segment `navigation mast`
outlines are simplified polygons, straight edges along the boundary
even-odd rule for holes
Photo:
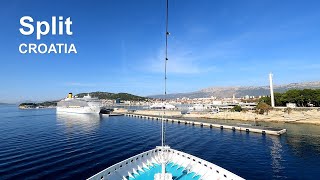
[[[166,28],[165,35],[166,39],[165,42],[165,56],[164,83],[164,99],[162,105],[163,103],[163,110],[161,126],[161,149],[162,149],[160,158],[161,164],[161,175],[154,179],[164,180],[171,179],[172,179],[172,175],[167,173],[166,172],[166,164],[168,160],[168,157],[166,157],[166,153],[165,152],[169,147],[165,145],[164,119],[165,113],[166,104],[167,86],[167,70],[168,52],[168,37],[170,33],[168,31],[168,13],[169,5],[168,0],[166,0]]]
[[[168,37],[170,33],[168,31],[168,0],[166,0],[166,25],[165,38],[166,36],[165,45],[165,64],[164,81],[164,93],[163,108],[164,110],[163,115],[165,115],[165,106],[167,91],[167,69],[168,53]],[[164,122],[162,117],[162,145],[163,147],[165,143],[164,126]]]

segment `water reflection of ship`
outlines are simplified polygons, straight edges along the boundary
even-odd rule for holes
[[[68,128],[78,128],[82,129],[86,131],[90,131],[95,129],[100,126],[99,125],[102,118],[101,115],[97,114],[80,114],[72,113],[58,112],[57,115],[57,119],[58,123]]]

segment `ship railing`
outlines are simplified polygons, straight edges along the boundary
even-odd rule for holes
[[[170,148],[166,150],[166,153],[170,153],[168,155],[169,162],[176,164],[179,168],[183,168],[183,169],[194,173],[194,177],[199,175],[199,179],[206,180],[214,179],[218,178],[222,180],[233,179],[233,180],[244,179],[229,171],[214,164],[192,155]],[[161,151],[161,148],[157,148],[144,152],[129,158],[111,166],[89,178],[91,180],[112,179],[108,177],[114,177],[115,174],[117,174],[118,178],[122,179],[123,177],[126,178],[128,174],[132,175],[133,171],[137,171],[138,167],[142,167],[152,161],[153,159],[156,160],[159,155],[159,151]]]
[[[173,162],[177,163],[178,166],[181,166],[185,168],[184,166],[188,166],[187,168],[193,172],[195,173],[195,176],[198,175],[200,176],[200,179],[210,179],[219,177],[219,179],[231,179],[236,180],[240,179],[242,180],[243,178],[229,171],[214,164],[197,157],[177,150],[171,149],[168,152],[176,155],[173,159],[175,159]]]
[[[129,171],[133,170],[128,168],[129,167],[133,167],[132,164],[142,167],[145,162],[153,157],[157,155],[158,149],[151,149],[153,150],[146,151],[144,152],[129,158],[122,161],[109,167],[98,173],[87,179],[90,180],[94,180],[109,179],[108,176],[110,176],[117,172],[120,174],[124,174],[122,175],[125,176],[127,175],[118,171]]]

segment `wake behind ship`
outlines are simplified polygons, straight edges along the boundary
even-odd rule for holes
[[[58,102],[57,105],[56,111],[59,112],[73,113],[86,114],[99,113],[101,109],[102,105],[98,98],[92,98],[89,94],[85,96],[82,98],[75,97],[71,94],[73,93],[69,93],[67,98],[64,99]]]

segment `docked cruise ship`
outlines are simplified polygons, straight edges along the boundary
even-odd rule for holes
[[[92,98],[89,94],[81,98],[75,97],[71,94],[73,93],[69,93],[67,98],[64,99],[58,102],[57,105],[56,111],[59,112],[76,113],[85,114],[96,113],[96,114],[100,113],[100,112],[102,105],[99,99],[97,98]]]

